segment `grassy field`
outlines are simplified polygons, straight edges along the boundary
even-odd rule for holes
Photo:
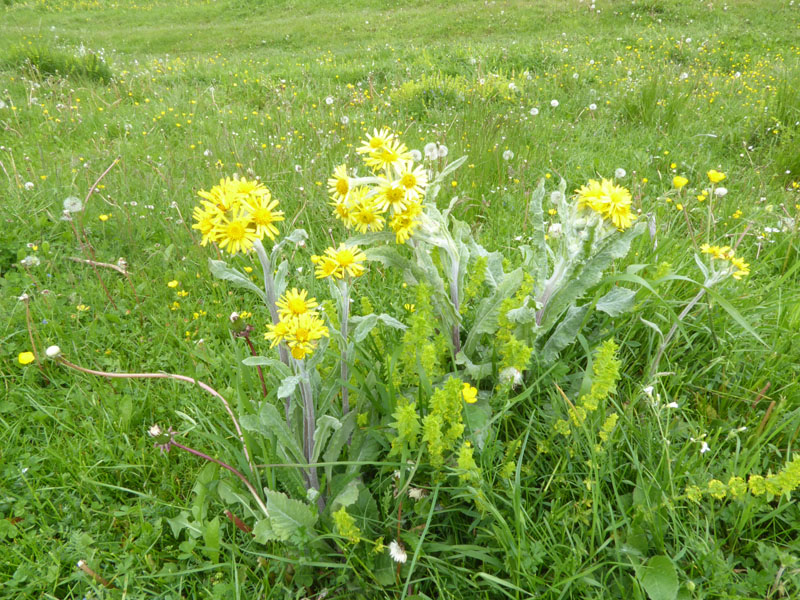
[[[790,465],[800,429],[800,260],[800,3],[781,0],[710,2],[674,0],[366,2],[272,1],[6,1],[0,4],[0,442],[0,598],[646,598],[650,600],[800,597],[800,514],[793,493],[743,493],[733,479],[785,472],[792,490],[800,481]],[[234,526],[224,513],[249,514],[234,502],[237,479],[189,454],[159,454],[146,432],[154,422],[181,431],[181,439],[213,456],[235,456],[236,437],[223,408],[197,388],[172,381],[106,380],[64,369],[44,359],[44,348],[56,343],[74,363],[106,371],[181,373],[213,384],[243,416],[252,412],[260,387],[256,371],[240,363],[249,350],[230,334],[229,313],[250,311],[259,354],[270,352],[262,334],[270,317],[251,297],[210,276],[207,263],[222,256],[190,227],[198,192],[233,174],[262,177],[286,213],[285,228],[304,227],[310,239],[290,252],[292,285],[328,298],[327,286],[315,280],[310,256],[347,237],[328,207],[327,179],[338,164],[353,165],[366,131],[388,125],[414,150],[433,142],[448,146],[447,161],[467,156],[438,199],[440,207],[457,195],[454,211],[485,247],[519,261],[517,247],[531,235],[526,206],[541,178],[550,194],[562,177],[571,191],[592,178],[614,178],[633,193],[633,206],[650,226],[589,298],[622,283],[637,291],[634,311],[614,318],[596,313],[553,367],[532,361],[521,388],[503,392],[481,387],[494,416],[492,438],[476,456],[483,483],[471,487],[433,477],[418,504],[392,493],[397,457],[365,460],[359,479],[370,492],[358,523],[369,543],[349,544],[328,517],[303,544],[260,543]],[[552,436],[554,420],[567,414],[559,389],[572,399],[588,389],[596,347],[611,337],[618,343],[622,376],[609,400],[620,421],[602,453],[580,436]],[[356,290],[356,307],[371,305],[407,323],[418,295],[395,271],[375,264]],[[733,246],[750,265],[750,276],[726,280],[679,318],[704,281],[695,259],[703,243]],[[376,447],[389,448],[392,415],[369,406],[383,384],[369,365],[376,352],[355,364],[353,400]],[[402,526],[409,561],[397,568],[382,548]],[[703,195],[711,168],[725,173],[724,194]],[[64,199],[89,199],[71,221],[62,219]],[[249,254],[229,260],[256,278],[260,264]],[[277,470],[266,467],[262,483],[289,489]],[[652,377],[653,359],[674,324],[678,327]],[[116,263],[123,258],[130,275],[84,262]],[[75,565],[80,561],[117,587],[112,590]],[[31,350],[38,359],[22,366],[18,355]],[[376,344],[399,345],[388,330]],[[675,175],[689,180],[676,190]]]

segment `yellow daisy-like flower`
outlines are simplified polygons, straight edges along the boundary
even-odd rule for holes
[[[23,365],[27,365],[31,363],[35,360],[35,356],[33,352],[27,351],[19,353],[18,358],[18,362]]]
[[[406,191],[407,197],[413,199],[421,199],[428,182],[427,173],[421,164],[414,167],[413,162],[408,161],[401,164],[397,173],[399,185]]]
[[[712,169],[707,172],[707,175],[710,181],[715,184],[720,182],[726,178],[725,174],[716,170]]]
[[[685,177],[678,175],[673,178],[672,182],[673,186],[677,189],[681,189],[683,187],[688,184],[688,179]]]
[[[315,298],[307,298],[308,290],[299,290],[293,287],[292,290],[284,293],[276,303],[279,310],[280,318],[283,320],[302,315],[316,308],[318,304]]]
[[[577,195],[578,204],[578,208],[589,208],[597,212],[601,212],[600,201],[604,194],[601,183],[595,180],[590,179],[587,184],[575,191]]]
[[[334,169],[333,177],[328,179],[328,190],[333,200],[337,202],[346,201],[351,190],[350,178],[347,173],[347,168],[345,164],[341,164]]]
[[[730,260],[735,255],[729,246],[723,246],[709,245],[708,243],[701,245],[701,252],[711,255],[712,259],[725,260]]]
[[[462,397],[466,403],[471,404],[477,402],[477,397],[478,389],[472,386],[468,383],[464,383],[462,387]]]
[[[395,214],[389,222],[389,226],[396,236],[396,243],[403,244],[412,236],[415,230],[421,222],[418,218],[422,211],[422,205],[418,202],[412,202],[406,208],[404,212]]]
[[[217,227],[216,241],[221,249],[226,249],[228,253],[234,255],[240,252],[246,252],[251,248],[254,240],[259,239],[252,227],[252,222],[248,214],[243,211],[240,206],[230,211],[230,217],[224,217]]]
[[[346,275],[353,277],[358,277],[364,273],[364,266],[363,264],[366,260],[366,255],[356,246],[348,247],[341,243],[337,249],[330,247],[325,251],[325,256],[313,256],[312,261],[317,265],[316,272],[317,278],[323,278],[332,276],[341,280]]]
[[[732,266],[736,269],[732,275],[735,279],[739,280],[750,273],[749,264],[744,262],[743,258],[733,257],[730,260]]]
[[[603,179],[601,186],[605,194],[601,202],[603,217],[609,219],[621,231],[630,227],[635,217],[630,210],[632,198],[630,193],[626,188],[616,185],[611,181]]]
[[[288,325],[288,332],[285,337],[287,343],[294,358],[301,360],[314,351],[317,341],[323,337],[329,337],[329,332],[323,321],[314,313],[306,312],[291,320]]]
[[[351,219],[354,227],[361,233],[365,233],[368,231],[380,231],[384,228],[385,220],[381,215],[384,212],[377,204],[374,198],[365,195],[355,201],[351,210]]]
[[[238,183],[233,179],[227,178],[223,178],[218,185],[213,186],[210,191],[200,190],[197,195],[205,199],[213,205],[223,212],[230,210],[238,200]]]
[[[274,223],[285,220],[283,211],[275,210],[278,205],[278,200],[272,198],[270,193],[267,190],[266,193],[248,197],[245,203],[246,210],[249,212],[251,222],[255,227],[255,234],[257,238],[261,239],[265,236],[274,241],[275,237],[279,232]]]
[[[376,204],[383,212],[391,209],[394,214],[405,211],[408,201],[406,188],[402,186],[400,180],[392,181],[385,179],[378,189],[375,199]]]
[[[387,127],[383,127],[380,131],[373,129],[373,135],[368,134],[366,139],[356,151],[360,154],[366,154],[375,152],[386,145],[396,137],[391,133]]]
[[[222,214],[213,204],[207,201],[202,201],[201,206],[195,206],[193,210],[193,219],[197,222],[192,225],[192,229],[199,230],[202,235],[201,245],[204,246],[210,241],[214,241],[216,234],[216,228],[217,222]]]
[[[289,331],[289,321],[279,320],[277,324],[268,324],[268,331],[264,334],[264,338],[270,341],[270,348],[273,348],[281,342],[285,338]]]
[[[397,139],[393,139],[388,141],[382,146],[368,155],[365,159],[365,163],[376,171],[381,169],[388,170],[412,159],[411,153],[405,145]]]

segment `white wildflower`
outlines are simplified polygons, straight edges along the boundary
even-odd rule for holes
[[[552,99],[550,103],[551,107],[555,108],[559,106],[559,101],[555,99]]]
[[[531,116],[535,116],[539,114],[539,109],[534,107],[530,109],[530,114]]]
[[[503,152],[502,157],[504,160],[508,161],[514,158],[514,154],[512,150],[507,150]]]
[[[34,255],[30,255],[23,258],[20,262],[20,264],[25,267],[35,267],[40,265],[40,259]]]
[[[714,192],[715,196],[720,197],[724,197],[728,192],[728,190],[724,187],[719,187],[714,190]]]
[[[332,96],[328,96],[327,98],[326,96],[325,103],[328,105],[332,105],[334,101],[333,97]]]
[[[403,547],[400,543],[394,540],[388,546],[390,556],[392,560],[398,563],[402,564],[407,561],[407,554]]]
[[[511,383],[513,387],[515,387],[521,384],[523,380],[522,373],[514,367],[507,367],[500,372],[499,376],[501,383],[506,384]]]
[[[704,454],[710,451],[710,448],[707,442],[703,441],[701,444],[700,454]]]
[[[595,103],[591,103],[588,107],[590,111],[594,111],[597,109],[597,105]]]
[[[443,158],[447,156],[449,152],[448,148],[444,145],[440,145],[438,149],[438,156],[439,158]]]
[[[50,345],[45,351],[46,356],[50,358],[54,358],[60,355],[61,354],[61,350],[59,346],[55,345]]]
[[[34,189],[34,183],[29,181],[24,184],[24,189],[28,191]]]

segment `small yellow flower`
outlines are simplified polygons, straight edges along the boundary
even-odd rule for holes
[[[185,297],[189,295],[189,292],[185,290],[180,290],[176,292],[176,293],[178,297]]]
[[[107,221],[110,217],[110,215],[108,214],[102,214],[98,216],[99,220],[100,220],[103,222]]]
[[[85,312],[90,310],[90,306],[88,306],[84,304],[80,304],[78,305],[77,305],[76,309],[81,312]]]
[[[723,173],[712,169],[707,172],[707,175],[710,181],[715,184],[720,182],[726,178],[726,175]]]
[[[676,209],[680,211],[684,210],[683,209],[683,205],[681,203],[677,203],[676,205]]]
[[[18,356],[18,360],[20,364],[25,365],[32,363],[35,359],[34,353],[29,351],[24,351],[26,352],[21,352]]]
[[[178,287],[179,283],[180,282],[176,280],[172,280],[168,282],[167,285],[170,288],[174,288]]]
[[[415,312],[415,305],[411,303],[408,303],[404,304],[404,309],[408,311],[409,312]]]
[[[465,402],[469,404],[474,404],[477,400],[477,396],[478,390],[472,386],[468,383],[464,383],[462,387],[462,396]]]
[[[674,177],[672,182],[674,187],[677,189],[681,189],[683,187],[688,183],[688,179],[682,176],[678,175]]]

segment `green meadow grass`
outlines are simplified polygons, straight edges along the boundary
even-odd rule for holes
[[[635,567],[652,556],[669,555],[679,570],[680,598],[791,598],[800,595],[800,514],[791,497],[762,504],[680,500],[687,485],[778,470],[791,458],[800,428],[800,303],[797,220],[800,209],[800,123],[800,4],[786,1],[596,1],[541,1],[348,2],[344,5],[314,1],[7,1],[0,8],[0,215],[0,598],[298,598],[405,597],[482,598],[648,598]],[[57,343],[74,362],[104,370],[178,372],[212,383],[243,410],[259,385],[254,372],[238,365],[246,351],[229,335],[228,314],[249,310],[261,330],[269,319],[245,294],[209,277],[206,260],[218,257],[189,227],[197,192],[234,173],[261,176],[294,226],[307,228],[311,239],[294,253],[291,284],[328,296],[313,276],[309,258],[346,234],[329,212],[326,182],[335,165],[357,163],[355,151],[366,131],[385,124],[399,131],[410,148],[446,143],[450,159],[469,155],[444,197],[459,196],[454,214],[470,223],[483,245],[509,254],[529,234],[524,207],[541,177],[553,191],[562,176],[570,189],[619,169],[652,233],[641,236],[615,275],[638,274],[653,288],[638,295],[636,310],[623,318],[595,318],[550,374],[532,367],[526,393],[499,418],[501,440],[526,439],[512,486],[498,481],[488,500],[495,510],[491,526],[465,504],[440,504],[407,587],[346,553],[316,565],[278,545],[256,545],[222,516],[219,555],[174,534],[169,522],[186,508],[213,519],[227,507],[209,492],[217,474],[189,455],[159,455],[146,433],[152,423],[170,424],[212,455],[223,456],[232,439],[223,410],[196,389],[166,381],[109,382],[45,364],[19,365],[17,354]],[[613,402],[622,416],[613,446],[597,466],[538,452],[536,442],[551,435],[544,417],[561,405],[555,381],[572,397],[580,391],[592,348],[611,336],[620,344],[623,375]],[[727,282],[689,312],[661,361],[656,386],[663,407],[654,407],[643,392],[658,345],[703,281],[693,255],[704,242],[734,246],[752,267],[748,278]],[[377,266],[356,291],[401,320],[414,296],[397,275]],[[709,168],[726,172],[727,196],[698,201]],[[83,197],[109,168],[73,224],[60,218],[65,197]],[[75,566],[80,559],[119,588],[108,591]],[[116,263],[123,256],[131,277],[71,259]],[[499,443],[479,458],[486,468],[505,448]],[[376,488],[389,490],[389,478],[375,469]],[[690,180],[680,193],[671,186],[676,173]],[[237,257],[237,266],[259,268],[251,257]],[[395,525],[387,515],[387,543]],[[75,238],[82,230],[92,249]],[[20,264],[35,255],[38,266]]]

